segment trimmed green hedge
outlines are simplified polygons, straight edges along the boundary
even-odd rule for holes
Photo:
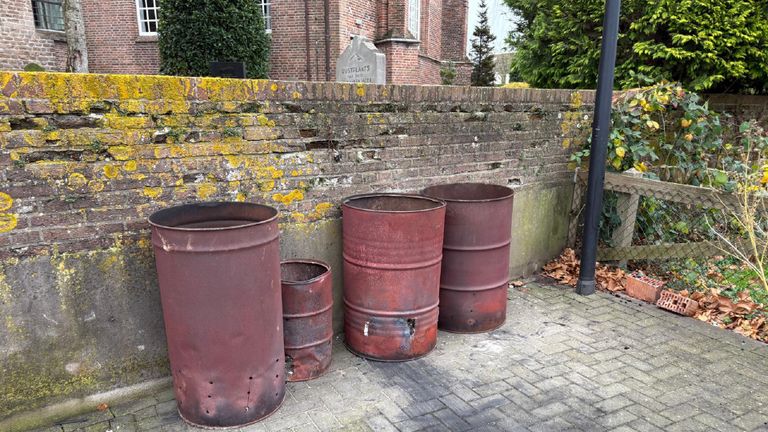
[[[270,37],[266,34],[260,5],[254,0],[161,0],[159,18],[159,48],[161,60],[160,73],[171,75],[200,76],[209,75],[209,62],[214,61],[237,61],[246,63],[247,77],[252,78],[267,78],[269,66]]]

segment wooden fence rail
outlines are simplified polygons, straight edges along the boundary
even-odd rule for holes
[[[703,209],[717,209],[727,211],[732,211],[740,206],[738,198],[734,195],[709,188],[686,185],[650,179],[627,173],[605,173],[604,190],[618,193],[617,207],[622,224],[614,230],[612,240],[614,247],[598,249],[598,261],[618,261],[625,265],[627,259],[648,260],[674,258],[704,258],[723,254],[729,246],[719,241],[710,241],[679,243],[669,243],[650,245],[632,245],[640,199],[643,196],[651,196],[660,200],[689,205],[699,206]],[[576,174],[574,196],[569,233],[569,245],[574,246],[578,235],[588,172],[583,171]]]

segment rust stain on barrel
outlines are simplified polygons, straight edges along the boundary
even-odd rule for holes
[[[316,378],[324,374],[330,365],[332,356],[332,307],[333,303],[331,270],[329,265],[320,261],[308,260],[289,260],[281,263],[281,279],[283,302],[284,340],[288,381],[303,381]]]
[[[229,427],[246,425],[266,417],[279,407],[285,395],[285,367],[284,363],[277,212],[273,207],[244,203],[201,203],[174,207],[154,213],[149,219],[152,226],[152,241],[155,254],[174,390],[180,415],[189,424],[206,427]]]
[[[384,361],[402,361],[426,355],[436,346],[440,269],[446,205],[442,201],[416,195],[383,193],[353,196],[345,199],[343,203],[344,311],[345,343],[350,350],[363,357]]]
[[[457,183],[429,187],[422,191],[424,195],[444,200],[447,204],[440,295],[440,307],[439,328],[448,331],[462,333],[473,333],[489,331],[499,327],[505,323],[509,277],[509,264],[513,199],[513,190],[503,186],[478,183]]]

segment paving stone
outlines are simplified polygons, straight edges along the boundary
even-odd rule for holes
[[[479,412],[473,415],[466,417],[465,420],[473,426],[473,430],[480,426],[489,424],[494,422],[503,417],[503,415],[500,411],[493,409],[495,410],[490,410]]]
[[[336,429],[342,426],[341,424],[330,411],[311,411],[307,413],[308,416],[318,429],[322,431],[328,431]]]
[[[417,403],[403,408],[404,412],[411,417],[415,417],[437,411],[443,408],[445,405],[437,399],[434,399],[426,401]]]
[[[157,414],[161,416],[168,413],[173,413],[177,412],[177,404],[175,400],[171,400],[163,402],[157,404],[156,407]]]
[[[764,430],[768,430],[768,418],[765,414],[761,414],[756,412],[752,412],[744,415],[733,420],[731,423],[738,427],[747,430],[755,430],[759,429]]]
[[[172,400],[176,397],[175,396],[173,388],[167,388],[160,391],[154,395],[155,399],[159,402],[163,402],[167,401]]]
[[[574,426],[562,419],[558,418],[554,418],[537,424],[530,427],[529,426],[529,430],[533,432],[543,432],[564,431],[569,430]]]
[[[628,411],[624,410],[620,410],[603,416],[598,419],[598,422],[604,426],[610,429],[617,427],[624,424],[628,423],[637,418],[638,417]]]
[[[478,399],[470,402],[470,405],[478,411],[484,411],[492,409],[510,403],[502,394],[495,394],[493,395]]]
[[[137,429],[136,421],[133,415],[123,415],[110,420],[110,428],[115,432],[135,432]]]
[[[627,425],[638,432],[662,432],[665,430],[658,427],[646,420],[646,419],[639,418],[634,420]]]
[[[88,432],[105,432],[111,430],[111,426],[109,421],[105,421],[94,424],[93,424],[81,429],[79,429],[79,431]]]
[[[633,403],[630,399],[622,395],[618,395],[595,404],[597,408],[607,413],[609,413],[625,407]]]
[[[379,363],[357,358],[346,350],[337,337],[331,371],[323,377],[304,383],[289,383],[287,400],[275,415],[252,426],[240,428],[238,432],[323,431],[580,431],[768,430],[768,395],[764,390],[768,383],[768,348],[707,325],[600,293],[585,298],[563,288],[530,283],[527,291],[509,290],[508,322],[498,330],[486,334],[470,335],[440,333],[436,351],[421,359],[402,363]],[[112,408],[107,412],[79,416],[87,421],[48,429],[40,432],[101,432],[101,427],[117,432],[152,432],[202,431],[188,426],[179,418],[171,389],[165,389],[151,396]]]
[[[113,414],[108,410],[101,412],[93,410],[95,411],[77,417],[77,418],[60,422],[61,429],[65,432],[69,432],[77,430],[83,430],[89,426],[104,423],[108,424],[108,421],[114,418]]]
[[[251,425],[243,427],[237,429],[238,432],[267,432],[267,427],[262,423],[256,423]],[[191,431],[198,432],[202,432],[202,430],[198,428],[190,428]]]
[[[699,414],[699,411],[694,407],[689,404],[682,404],[677,406],[668,408],[668,409],[659,412],[659,414],[675,422],[679,422]]]
[[[375,432],[398,432],[398,430],[387,418],[382,415],[378,415],[370,418],[365,421],[371,429]]]
[[[426,414],[426,415],[415,417],[405,421],[396,424],[397,429],[403,432],[412,432],[422,430],[430,426],[442,425],[439,419],[434,416],[430,414]]]
[[[598,388],[594,393],[602,398],[606,399],[611,398],[620,394],[629,393],[631,389],[620,383],[615,383],[602,387]]]

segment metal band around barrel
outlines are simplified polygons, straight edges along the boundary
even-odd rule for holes
[[[364,308],[353,304],[349,302],[345,297],[344,302],[346,306],[353,310],[373,316],[393,317],[410,316],[430,312],[437,308],[438,308],[439,302],[424,308],[413,310],[406,311],[402,312],[383,311]]]
[[[366,262],[349,257],[347,254],[343,254],[344,260],[352,264],[360,267],[387,270],[406,270],[424,268],[434,266],[441,263],[442,259],[442,254],[435,258],[425,262],[410,264],[382,264],[372,265],[368,262]]]
[[[317,311],[310,312],[301,314],[283,314],[284,319],[285,318],[302,318],[314,316],[319,315],[328,311],[332,308],[332,304],[329,305]]]

